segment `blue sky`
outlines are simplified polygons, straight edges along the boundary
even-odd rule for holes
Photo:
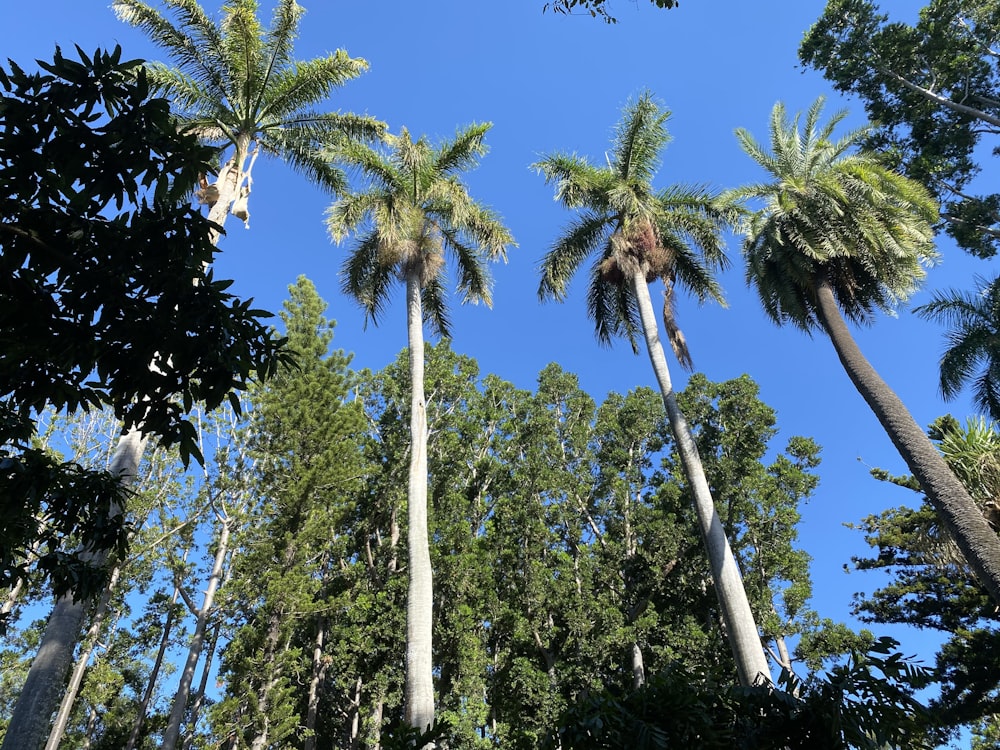
[[[619,24],[611,26],[585,16],[542,14],[543,0],[431,0],[427,2],[299,0],[307,8],[296,50],[302,60],[340,48],[369,61],[371,70],[336,94],[329,108],[363,112],[436,140],[475,120],[495,123],[486,140],[492,150],[468,179],[472,194],[501,214],[518,242],[508,265],[496,268],[495,308],[453,306],[454,348],[479,360],[481,368],[530,389],[538,372],[551,360],[580,375],[582,386],[600,400],[610,391],[655,384],[645,355],[635,357],[624,341],[609,349],[598,346],[585,313],[583,274],[564,304],[536,302],[537,263],[569,217],[529,165],[545,152],[571,150],[601,162],[623,103],[648,88],[674,113],[668,125],[672,136],[656,184],[695,183],[728,188],[763,177],[737,144],[732,131],[741,125],[763,140],[771,107],[780,98],[791,111],[805,110],[819,94],[829,96],[828,115],[845,104],[860,125],[863,109],[836,96],[818,74],[797,68],[796,50],[803,33],[822,11],[821,0],[732,2],[684,0],[676,10],[658,10],[645,0],[612,0]],[[717,381],[748,373],[760,384],[762,399],[777,410],[781,443],[795,433],[812,437],[823,447],[820,489],[803,511],[800,544],[814,556],[815,605],[823,616],[846,619],[852,592],[874,588],[872,576],[843,573],[843,564],[866,549],[859,533],[842,526],[885,508],[915,501],[913,494],[873,481],[869,466],[905,474],[904,464],[844,373],[827,339],[772,325],[745,284],[737,240],[730,241],[731,269],[722,276],[730,307],[701,306],[681,297],[677,312],[698,370]],[[216,270],[217,277],[236,279],[235,291],[276,312],[298,274],[307,274],[316,284],[338,322],[335,345],[355,353],[354,367],[380,369],[405,346],[405,313],[399,293],[378,327],[364,330],[362,313],[339,292],[338,268],[348,249],[330,244],[321,221],[330,199],[280,164],[261,160],[255,168],[249,232],[231,219]],[[66,48],[123,45],[125,56],[157,59],[158,53],[140,33],[117,21],[104,0],[48,0],[7,4],[0,39],[0,55],[27,67],[34,58],[50,58],[56,43]],[[972,412],[967,398],[945,405],[937,393],[937,362],[943,347],[943,330],[903,310],[857,333],[859,345],[923,425],[947,411],[963,419]],[[990,275],[990,264],[971,259],[942,238],[938,246],[943,258],[912,303],[926,301],[929,289],[971,288],[974,274]],[[911,21],[922,2],[887,0],[881,6],[896,19]],[[907,653],[923,649],[916,633],[885,630],[901,640]],[[684,387],[682,371],[671,361],[676,386]],[[219,3],[206,0],[204,6],[214,13]]]

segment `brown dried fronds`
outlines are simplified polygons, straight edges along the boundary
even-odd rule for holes
[[[690,373],[693,369],[693,362],[683,333],[677,324],[674,306],[674,298],[672,285],[668,285],[664,292],[663,319],[666,335],[677,360],[682,367]]]

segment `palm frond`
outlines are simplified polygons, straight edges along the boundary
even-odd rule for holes
[[[335,90],[368,70],[369,63],[361,58],[352,58],[343,50],[338,50],[328,56],[295,63],[278,71],[270,73],[267,88],[263,89],[256,115],[264,122],[284,122],[298,113],[323,101]]]
[[[641,330],[638,315],[638,309],[634,294],[630,284],[608,279],[603,262],[612,256],[609,247],[599,260],[592,265],[587,296],[587,306],[588,314],[595,324],[595,336],[602,345],[609,346],[615,338],[624,337],[629,343],[634,354],[639,352],[638,337]]]
[[[377,325],[387,303],[389,291],[396,278],[393,267],[381,262],[380,253],[380,239],[376,231],[371,231],[359,239],[357,244],[342,266],[342,289],[344,293],[358,302],[366,312],[365,323],[369,321]]]
[[[670,115],[669,111],[660,108],[649,92],[643,92],[637,99],[627,104],[615,131],[612,149],[612,168],[620,182],[636,185],[648,185],[654,176],[660,162],[659,153],[670,140],[665,124]]]
[[[225,100],[229,94],[224,74],[226,61],[220,36],[215,25],[195,0],[166,0],[165,5],[173,10],[179,19],[179,27],[167,19],[149,5],[139,0],[114,0],[112,8],[117,17],[124,22],[145,32],[157,45],[162,47],[183,73],[211,92],[216,99]]]
[[[264,45],[263,36],[265,32],[258,17],[258,4],[256,0],[230,0],[223,8],[223,17],[221,22],[222,40],[227,62],[227,69],[231,82],[230,105],[239,118],[248,122],[256,120],[256,106],[262,92],[265,62],[263,56]]]
[[[441,229],[446,246],[454,255],[459,273],[458,289],[463,292],[463,302],[482,303],[488,307],[492,307],[492,280],[481,255],[476,248],[463,242],[458,232],[451,230]]]
[[[310,134],[300,129],[289,128],[287,129],[271,129],[259,135],[258,144],[262,150],[284,161],[294,169],[321,187],[336,195],[344,194],[348,188],[348,182],[345,173],[328,159],[325,153],[319,149],[315,141]]]
[[[547,184],[556,184],[555,199],[570,209],[586,207],[595,210],[602,210],[597,207],[606,204],[603,192],[615,184],[614,174],[609,170],[592,166],[584,158],[567,154],[552,154],[531,165],[531,168],[543,176]]]
[[[437,173],[442,176],[452,175],[456,172],[468,170],[478,165],[478,159],[488,151],[483,143],[486,133],[492,128],[492,123],[474,123],[457,133],[453,139],[443,144],[434,160],[434,167]]]
[[[538,293],[539,298],[543,300],[553,298],[559,300],[564,299],[568,283],[585,259],[589,256],[608,239],[612,228],[612,223],[609,217],[591,212],[586,212],[572,221],[567,228],[544,257],[539,267],[541,278]]]
[[[267,70],[264,77],[265,84],[263,88],[269,88],[270,73],[279,70],[294,63],[293,52],[293,44],[297,36],[300,21],[306,10],[294,0],[278,0],[274,9],[270,25],[264,36],[264,54],[268,61]]]
[[[351,233],[355,231],[374,216],[377,211],[388,199],[388,194],[383,190],[374,188],[363,192],[351,192],[343,196],[327,209],[325,216],[325,222],[332,240],[339,244]]]
[[[433,332],[443,338],[450,338],[450,320],[448,315],[447,294],[444,281],[444,272],[443,268],[426,282],[421,290],[421,298],[424,321],[430,325]]]

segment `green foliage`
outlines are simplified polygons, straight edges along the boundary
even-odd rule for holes
[[[327,210],[327,226],[332,238],[339,243],[353,232],[357,232],[355,248],[343,265],[343,290],[364,308],[367,318],[377,323],[395,278],[405,282],[413,275],[420,291],[424,318],[443,336],[448,337],[445,250],[454,259],[459,276],[458,289],[465,302],[492,304],[492,283],[485,261],[506,260],[507,247],[517,243],[495,213],[472,199],[459,176],[462,171],[472,168],[486,151],[484,138],[492,124],[472,124],[456,133],[455,138],[434,147],[424,136],[414,141],[405,127],[398,136],[387,134],[383,150],[355,142],[345,144],[335,152],[337,159],[358,170],[369,182],[367,190],[342,198]]]
[[[165,445],[177,444],[183,456],[201,459],[194,426],[185,416],[198,401],[213,409],[248,384],[251,375],[266,376],[277,366],[279,345],[259,319],[268,315],[225,291],[231,282],[215,280],[207,268],[216,253],[209,237],[213,227],[194,208],[182,204],[201,172],[208,171],[212,152],[188,134],[178,132],[165,100],[150,98],[146,74],[137,61],[123,61],[119,49],[70,60],[57,51],[52,63],[39,63],[43,72],[29,74],[12,62],[10,72],[0,70],[0,276],[0,484],[0,504],[7,519],[0,541],[4,585],[23,576],[28,544],[40,545],[41,569],[53,574],[57,592],[73,589],[79,597],[101,585],[60,550],[61,539],[74,536],[88,549],[124,548],[124,516],[110,512],[123,499],[115,477],[60,462],[32,447],[33,417],[48,408],[70,411],[108,404],[127,428],[139,425]]]
[[[917,508],[899,507],[864,519],[859,526],[873,550],[873,555],[852,560],[858,570],[875,570],[888,574],[889,580],[871,593],[855,597],[854,612],[867,622],[904,624],[941,632],[945,637],[930,674],[941,693],[930,703],[937,722],[945,730],[980,724],[988,734],[991,720],[1000,710],[1000,687],[997,676],[1000,666],[996,657],[1000,636],[996,608],[928,503]],[[961,425],[952,417],[938,418],[929,430],[951,468],[991,520],[993,511],[1000,475],[997,471],[999,452],[996,426],[979,419]]]
[[[570,750],[633,747],[645,749],[696,747],[700,750],[794,748],[832,750],[855,748],[878,750],[885,747],[932,748],[940,738],[929,728],[927,710],[911,696],[912,686],[924,680],[924,669],[892,651],[898,644],[890,639],[879,639],[867,654],[854,653],[846,663],[833,667],[827,675],[802,682],[785,672],[777,686],[733,687],[713,672],[698,672],[675,664],[653,677],[648,684],[635,691],[606,690],[577,702],[562,718],[559,733],[550,737],[548,747],[561,747]]]
[[[356,380],[349,368],[350,357],[342,351],[329,352],[334,324],[323,316],[326,306],[309,280],[300,276],[281,315],[294,363],[280,369],[273,379],[251,392],[251,418],[238,439],[246,442],[256,500],[253,525],[242,534],[243,552],[236,561],[227,595],[233,632],[223,655],[228,695],[235,697],[212,712],[217,733],[242,732],[250,743],[261,732],[269,745],[287,742],[304,722],[296,684],[315,669],[311,647],[318,630],[329,628],[330,611],[344,607],[351,594],[352,576],[344,570],[353,552],[350,535],[360,483],[366,471],[361,441],[365,425],[360,402],[348,399]],[[253,694],[257,701],[241,698]]]
[[[994,52],[1000,37],[1000,10],[992,0],[929,0],[914,25],[892,20],[872,0],[829,0],[822,15],[805,36],[798,53],[803,63],[823,72],[838,90],[859,95],[875,128],[865,141],[868,147],[885,153],[912,178],[921,182],[944,204],[942,215],[949,234],[965,249],[982,258],[995,256],[1000,238],[1000,194],[976,192],[975,180],[985,163],[976,150],[1000,132],[1000,70]]]
[[[829,283],[845,318],[858,323],[870,322],[875,310],[893,311],[897,303],[910,297],[925,276],[924,266],[936,260],[931,223],[938,217],[936,203],[919,184],[887,168],[873,151],[855,151],[866,131],[854,131],[833,140],[834,131],[847,112],[837,112],[825,125],[820,123],[824,99],[818,98],[802,118],[790,119],[780,101],[773,108],[770,121],[770,151],[740,127],[735,134],[745,152],[767,172],[770,181],[746,186],[728,193],[731,199],[761,203],[742,226],[747,281],[756,287],[766,314],[778,324],[789,322],[807,331],[820,325],[816,290],[822,280]]]
[[[973,292],[953,290],[935,292],[929,302],[914,309],[918,315],[945,323],[950,327],[946,337],[947,347],[940,362],[940,387],[942,395],[949,400],[955,398],[964,387],[971,384],[974,403],[980,411],[993,419],[1000,419],[1000,351],[997,346],[1000,341],[1000,277],[989,281],[977,277],[977,290]]]
[[[720,231],[735,219],[735,211],[719,202],[715,193],[699,186],[673,185],[657,191],[651,184],[660,162],[660,153],[670,139],[665,126],[670,113],[661,107],[648,91],[626,106],[615,132],[606,167],[594,165],[574,154],[549,154],[532,166],[556,187],[556,199],[578,214],[543,258],[538,297],[563,301],[570,279],[589,256],[596,256],[589,275],[588,310],[600,342],[607,344],[617,337],[625,337],[637,352],[636,335],[639,330],[637,301],[631,283],[633,272],[640,270],[647,282],[662,279],[666,292],[663,315],[669,338],[682,365],[692,366],[673,314],[675,284],[685,288],[703,302],[710,298],[724,305],[722,291],[712,274],[727,265]]]
[[[609,13],[608,0],[555,0],[545,3],[543,11],[551,10],[559,14],[574,14],[578,9],[588,13],[593,17],[599,17],[605,22],[611,24],[617,23],[617,19]],[[658,8],[670,9],[679,6],[678,0],[649,0]]]

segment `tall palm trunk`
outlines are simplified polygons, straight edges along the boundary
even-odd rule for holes
[[[428,535],[427,487],[428,483],[427,454],[428,433],[424,389],[424,354],[423,321],[420,284],[420,269],[416,267],[407,271],[406,280],[408,343],[411,390],[411,448],[408,491],[408,576],[406,666],[406,676],[404,692],[404,719],[408,725],[425,731],[434,722],[434,702],[432,668],[432,629],[433,587]]]
[[[174,750],[178,742],[181,726],[190,694],[196,668],[204,645],[208,619],[213,607],[215,595],[223,575],[223,569],[227,555],[232,519],[225,517],[220,519],[221,527],[217,545],[217,549],[207,589],[204,595],[203,602],[197,613],[196,627],[192,636],[186,661],[174,699],[161,746],[162,750]]]
[[[729,643],[735,658],[741,684],[749,686],[760,680],[770,681],[769,666],[738,567],[713,501],[693,436],[684,416],[677,405],[644,272],[637,268],[630,277],[636,299],[650,360],[659,386],[668,418],[683,468],[694,499],[696,513],[706,546]]]
[[[990,528],[981,511],[948,466],[923,429],[919,427],[905,406],[861,352],[840,313],[829,278],[818,279],[816,286],[817,308],[823,326],[829,336],[846,371],[856,388],[871,408],[966,559],[995,602],[1000,603],[1000,537]]]
[[[82,599],[74,601],[72,594],[66,594],[57,600],[47,622],[42,639],[13,712],[0,750],[37,750],[46,739],[51,719],[59,704],[75,648],[90,601]],[[120,478],[124,487],[130,487],[135,480],[136,472],[128,468],[139,465],[137,456],[141,457],[145,440],[137,433],[120,441],[109,470]],[[81,556],[91,564],[100,566],[106,564],[108,552],[85,553]],[[113,513],[123,513],[124,508],[113,508]]]

